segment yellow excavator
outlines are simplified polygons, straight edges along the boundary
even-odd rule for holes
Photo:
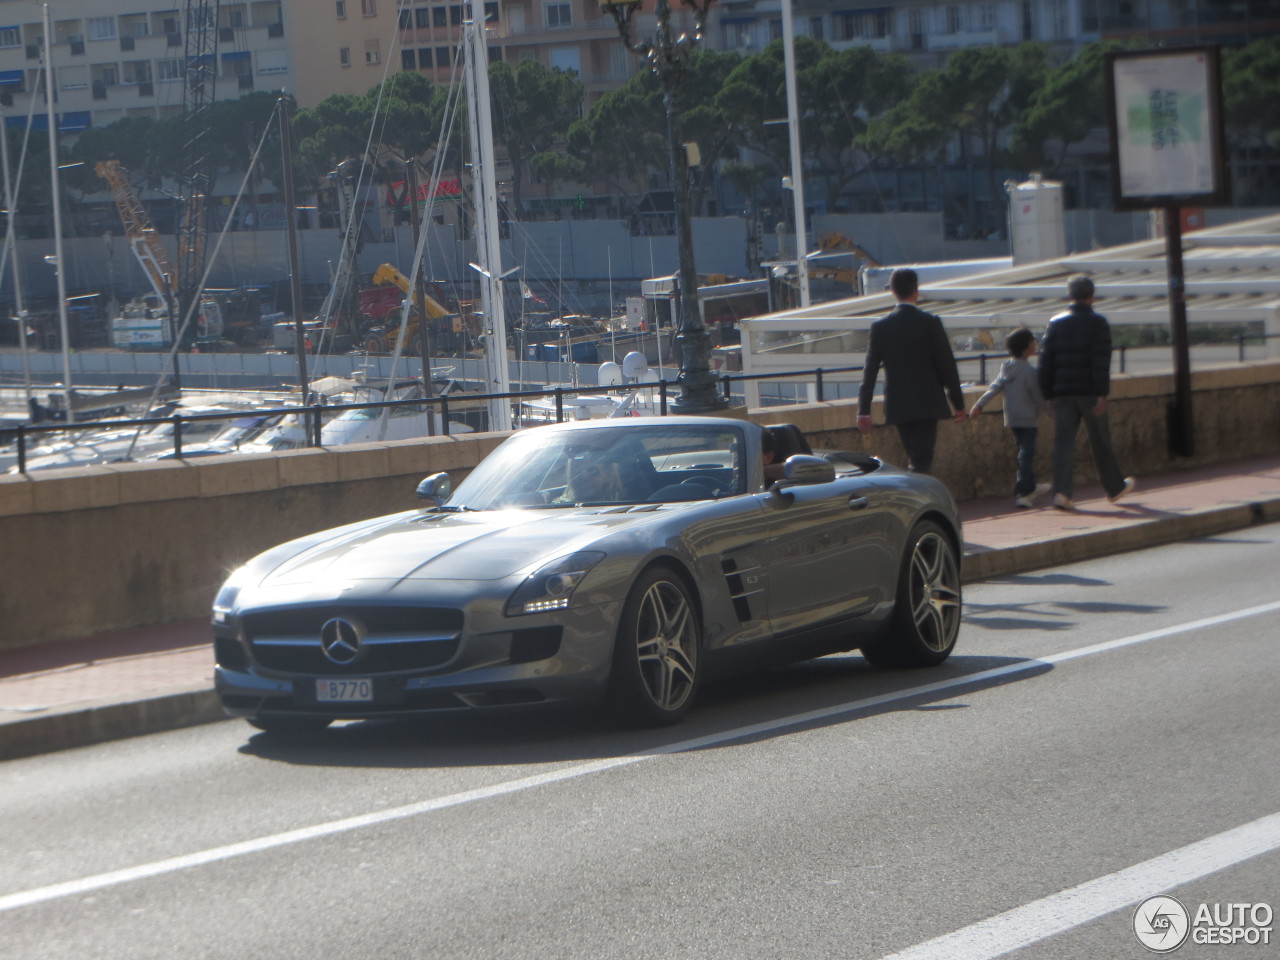
[[[392,285],[399,289],[409,303],[410,323],[407,330],[408,342],[403,352],[413,355],[421,354],[420,326],[417,322],[420,301],[431,323],[433,336],[442,332],[457,333],[462,331],[462,319],[423,289],[418,296],[410,296],[410,280],[392,264],[383,263],[372,276],[372,287]],[[365,351],[369,354],[384,354],[394,352],[401,327],[402,310],[394,307],[366,329],[363,335]]]
[[[825,278],[847,283],[856,291],[859,289],[858,277],[860,266],[856,264],[852,266],[827,266],[819,262],[828,257],[841,257],[847,253],[871,268],[883,265],[861,246],[841,233],[833,232],[819,235],[818,240],[818,252],[808,264],[807,270],[810,278]]]

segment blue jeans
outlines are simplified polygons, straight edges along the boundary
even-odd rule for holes
[[[1015,497],[1028,495],[1034,492],[1036,485],[1034,465],[1037,431],[1037,427],[1011,427],[1017,444],[1017,452],[1016,456],[1017,470],[1014,492]]]
[[[1085,424],[1098,476],[1107,496],[1115,496],[1124,490],[1124,476],[1117,463],[1110,439],[1107,415],[1095,416],[1093,410],[1099,398],[1093,396],[1058,396],[1052,400],[1055,426],[1054,451],[1054,491],[1070,498],[1073,494],[1073,473],[1075,442],[1080,422]]]

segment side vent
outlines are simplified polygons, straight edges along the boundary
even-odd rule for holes
[[[750,598],[759,594],[759,589],[753,588],[749,589],[744,578],[744,574],[748,574],[758,568],[740,569],[733,558],[723,558],[721,564],[731,598],[734,605],[735,613],[739,621],[745,623],[760,617],[752,614]]]

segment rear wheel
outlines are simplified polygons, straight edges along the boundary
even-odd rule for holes
[[[658,567],[646,571],[635,583],[624,605],[616,639],[609,693],[609,708],[623,721],[632,725],[657,726],[675,723],[690,710],[700,679],[701,639],[696,610],[689,591],[680,579],[669,569]]]
[[[863,656],[877,667],[910,667],[935,665],[944,661],[953,650],[959,630],[962,608],[959,559],[953,542],[943,529],[934,521],[922,521],[913,528],[903,559],[889,631],[883,638],[862,648]]]
[[[380,335],[372,334],[365,339],[365,353],[371,355],[386,353],[386,343]]]

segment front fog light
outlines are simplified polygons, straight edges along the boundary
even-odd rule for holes
[[[516,616],[564,609],[568,607],[574,591],[583,578],[606,555],[598,552],[580,552],[559,559],[545,565],[530,575],[508,600],[505,610],[507,616]]]

